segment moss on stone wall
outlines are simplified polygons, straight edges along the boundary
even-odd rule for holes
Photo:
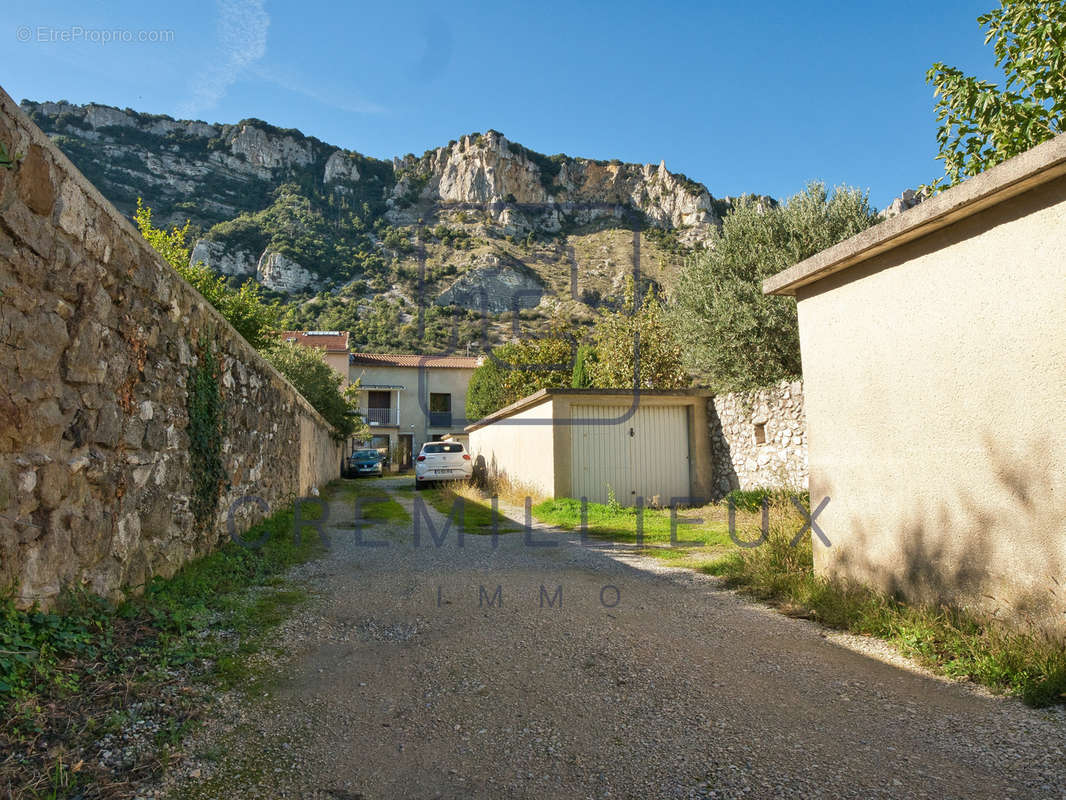
[[[190,368],[187,405],[189,417],[188,433],[190,442],[190,466],[193,488],[190,505],[197,523],[205,528],[214,522],[220,495],[227,478],[221,456],[225,427],[222,398],[219,383],[219,361],[209,342],[200,342],[198,362]]]

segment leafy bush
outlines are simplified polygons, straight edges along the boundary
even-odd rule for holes
[[[190,253],[188,245],[188,221],[183,228],[173,227],[169,230],[153,227],[152,212],[138,197],[135,221],[142,235],[157,252],[218,311],[254,348],[261,349],[272,341],[281,313],[277,303],[267,303],[262,296],[260,286],[249,279],[237,290],[230,289],[224,277],[218,276],[201,263],[190,265]]]
[[[633,388],[635,379],[641,389],[680,389],[690,386],[690,380],[682,365],[682,347],[675,331],[675,326],[656,293],[649,288],[639,306],[635,294],[634,282],[631,276],[626,280],[623,308],[618,311],[602,311],[593,330],[596,358],[588,366],[590,385],[601,388]],[[635,375],[637,364],[635,357],[639,360],[639,375]]]
[[[341,388],[344,378],[325,362],[325,353],[317,348],[303,346],[293,342],[279,341],[262,351],[263,356],[291,382],[300,393],[336,430],[341,437],[345,437],[367,433],[368,429],[356,414],[357,406],[353,395],[342,392]]]
[[[512,342],[495,348],[485,362],[474,371],[468,389],[466,404],[468,416],[472,419],[479,419],[543,388],[569,387],[572,383],[574,354],[571,340],[564,331],[557,329],[545,338]]]
[[[1006,79],[1004,87],[966,75],[960,70],[938,62],[929,69],[926,79],[935,86],[939,153],[937,158],[943,161],[948,185],[975,175],[1066,130],[1066,77],[1062,57],[1066,44],[1066,6],[1059,0],[1003,0],[998,8],[978,17],[979,26],[987,29],[985,43],[992,42],[996,66],[1002,68]]]
[[[796,493],[785,489],[773,488],[758,488],[749,490],[734,489],[723,498],[722,503],[732,504],[736,509],[751,512],[758,512],[762,507],[764,502],[788,504],[790,497],[795,497],[801,500],[804,504],[809,505],[809,492]]]

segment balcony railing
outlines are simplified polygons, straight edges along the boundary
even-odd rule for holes
[[[397,414],[395,409],[391,408],[370,408],[365,410],[365,418],[370,425],[393,425],[397,424]]]
[[[450,412],[430,412],[429,417],[429,423],[431,427],[450,427],[452,424],[452,416]]]

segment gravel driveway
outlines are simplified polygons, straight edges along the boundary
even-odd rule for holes
[[[459,548],[453,530],[438,548],[423,524],[417,549],[411,524],[367,526],[363,538],[387,543],[375,548],[356,544],[350,504],[332,503],[332,550],[295,573],[315,594],[315,602],[280,629],[279,679],[258,697],[222,697],[209,725],[186,748],[191,760],[170,779],[168,797],[414,798],[505,797],[552,798],[910,797],[949,798],[1066,797],[1066,718],[1060,709],[1042,712],[923,674],[876,642],[828,632],[811,622],[790,619],[724,591],[712,577],[671,569],[602,543],[583,546],[574,534],[534,530],[534,542],[556,541],[557,547],[528,547],[523,533],[503,535],[494,550],[490,537],[467,536]],[[378,486],[395,488],[411,479],[384,479]],[[410,509],[416,495],[398,493],[395,497]],[[430,508],[439,531],[444,519]]]

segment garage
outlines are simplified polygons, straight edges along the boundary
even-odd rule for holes
[[[690,463],[687,407],[681,406],[642,406],[635,409],[625,406],[602,406],[573,404],[571,408],[570,465],[570,483],[573,497],[586,497],[595,502],[606,502],[612,489],[619,503],[632,504],[638,496],[660,504],[669,504],[669,498],[688,497],[690,493]]]
[[[592,502],[607,503],[612,495],[621,505],[668,505],[675,500],[683,504],[708,500],[711,489],[711,460],[706,411],[708,394],[696,391],[641,392],[604,390],[545,389],[523,399],[466,428],[476,463],[493,479],[503,479],[537,497],[587,497]]]

